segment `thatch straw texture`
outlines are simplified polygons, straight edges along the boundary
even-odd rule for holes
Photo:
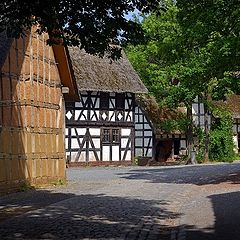
[[[122,53],[122,58],[116,61],[112,61],[107,57],[100,58],[97,56],[89,55],[83,50],[81,50],[77,47],[69,47],[68,49],[74,76],[78,85],[79,91],[92,91],[115,92],[121,92],[142,93],[146,93],[147,89],[146,88],[135,71],[124,53]]]
[[[221,106],[231,111],[233,115],[233,118],[240,118],[240,95],[234,95],[227,97],[226,101],[218,101],[217,104],[219,106]]]
[[[167,133],[167,132],[166,131],[162,129],[162,123],[166,121],[168,121],[180,119],[186,116],[186,110],[184,107],[176,109],[161,108],[154,97],[149,95],[143,94],[139,95],[137,95],[136,99],[137,103],[141,106],[142,110],[146,113],[149,119],[152,123],[154,128],[155,133],[158,134]],[[182,133],[178,130],[172,130],[172,131],[168,133],[175,134],[180,134]]]

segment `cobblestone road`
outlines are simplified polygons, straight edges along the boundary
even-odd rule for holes
[[[0,239],[118,239],[172,239],[201,239],[200,235],[206,238],[212,236],[216,226],[216,218],[217,214],[213,206],[216,201],[211,195],[239,192],[239,183],[240,164],[235,164],[199,166],[169,167],[131,167],[95,168],[67,169],[69,184],[65,187],[59,187],[52,189],[32,191],[13,194],[0,198]]]

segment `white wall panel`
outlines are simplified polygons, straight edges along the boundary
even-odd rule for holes
[[[125,160],[131,160],[131,151],[130,150],[128,151],[127,152]]]
[[[111,99],[110,102],[109,107],[111,108],[115,108],[115,99]]]
[[[87,118],[87,114],[88,110],[84,110],[81,117],[80,116],[80,120],[86,120]]]
[[[90,119],[93,121],[97,121],[98,120],[96,114],[95,115],[94,111],[90,111]]]
[[[96,159],[93,151],[89,151],[89,161],[96,161]]]
[[[100,152],[101,151],[96,151],[99,161],[101,159]]]
[[[112,160],[115,161],[119,161],[120,160],[119,157],[119,146],[112,146]]]
[[[100,136],[100,128],[91,128],[89,129],[90,135],[92,135]]]
[[[121,141],[121,147],[124,148],[127,146],[128,138],[122,138]]]
[[[149,138],[144,138],[144,146],[147,147],[149,142]]]
[[[148,124],[144,124],[144,129],[151,130],[151,126]]]
[[[74,120],[78,120],[79,116],[80,116],[81,110],[75,110],[75,113]]]
[[[128,102],[125,98],[125,109],[129,109]]]
[[[142,146],[142,138],[136,138],[135,141],[135,146]]]
[[[238,146],[238,137],[236,134],[234,137],[233,135],[234,148],[234,152],[237,153],[238,153],[238,149],[240,146]]]
[[[99,111],[100,110],[96,110],[95,113],[95,114],[97,117],[98,120],[100,116]]]
[[[86,152],[84,151],[82,151],[79,158],[79,161],[84,162],[86,161]]]
[[[85,135],[86,133],[86,128],[79,128],[75,129],[77,130],[78,135]]]
[[[82,97],[82,100],[85,105],[87,98],[87,97]]]
[[[73,152],[71,153],[71,157],[70,161],[73,162],[74,162],[77,156],[77,152]]]
[[[130,136],[131,132],[131,129],[123,129],[125,128],[121,129],[121,135],[124,136]]]
[[[99,108],[100,106],[100,101],[98,97],[96,101],[96,106],[94,107]]]
[[[75,107],[82,107],[82,102],[75,102]]]
[[[151,137],[150,144],[149,146],[152,147],[153,144],[151,143],[153,142]]]
[[[143,132],[141,131],[135,131],[135,136],[143,136]]]
[[[79,144],[76,138],[72,138],[71,141],[71,148],[79,148]]]
[[[146,150],[148,149],[146,148],[144,148],[144,155],[147,157],[151,157],[152,156],[152,152],[151,149]]]
[[[152,157],[152,148],[149,148],[148,150],[147,157]]]
[[[71,128],[71,136],[76,136],[76,133],[74,128]]]
[[[109,161],[110,159],[110,146],[103,146],[102,149],[102,153],[103,159],[101,160],[105,161]]]
[[[202,103],[200,103],[200,114],[204,114],[204,104]]]
[[[193,115],[198,115],[198,104],[197,103],[193,103],[192,106],[192,111]]]
[[[95,147],[96,148],[100,148],[100,139],[94,138],[92,140]]]
[[[152,137],[152,131],[144,131],[144,136]]]
[[[135,155],[137,156],[141,156],[142,154],[142,149],[138,148],[136,148],[135,151]]]
[[[200,116],[200,126],[204,126],[204,116]]]
[[[115,121],[115,116],[113,115],[115,115],[114,111],[109,111],[109,120],[114,121]]]
[[[142,123],[143,123],[143,115],[139,115],[139,122]]]

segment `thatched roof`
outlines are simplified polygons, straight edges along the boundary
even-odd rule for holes
[[[233,116],[233,118],[240,118],[240,95],[231,95],[233,96],[229,96],[226,100],[227,101],[218,101],[217,104],[218,105],[228,109],[232,112]]]
[[[162,129],[162,126],[163,122],[180,119],[186,116],[186,112],[185,108],[179,108],[175,110],[166,108],[161,108],[154,97],[146,94],[139,94],[141,95],[137,95],[136,99],[137,103],[141,106],[142,110],[146,113],[154,128],[154,130],[157,135],[160,134],[166,133],[175,134],[181,134],[181,130],[173,130],[170,132],[166,132],[166,131]]]
[[[74,76],[78,85],[79,91],[92,91],[115,92],[121,92],[144,93],[148,92],[146,88],[135,71],[124,53],[122,53],[122,58],[116,61],[112,61],[107,57],[100,58],[97,56],[89,55],[83,50],[81,50],[77,47],[69,47],[68,49]]]
[[[13,41],[13,39],[9,38],[7,38],[6,33],[7,32],[3,32],[1,33],[0,34],[0,67],[1,69],[3,65],[9,52],[11,46]]]

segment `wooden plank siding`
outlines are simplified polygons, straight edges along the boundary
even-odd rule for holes
[[[24,183],[37,184],[47,183],[59,179],[65,179],[65,161],[64,138],[64,102],[61,91],[61,83],[52,48],[46,44],[47,36],[46,34],[39,35],[35,33],[35,28],[32,28],[30,32],[23,38],[16,40],[12,40],[9,50],[4,63],[1,68],[0,87],[0,192],[5,190],[14,188]]]

